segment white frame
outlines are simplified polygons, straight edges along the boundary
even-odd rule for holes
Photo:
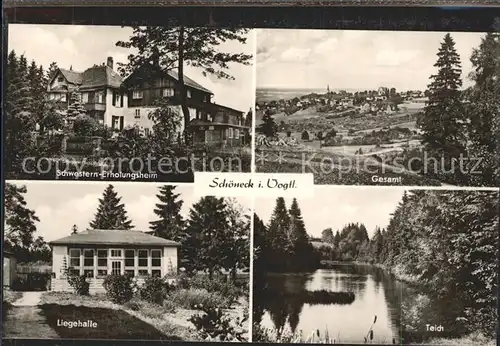
[[[163,92],[162,93],[163,97],[170,97],[174,96],[175,92],[174,88],[170,87],[165,87],[167,88],[163,88]]]
[[[138,99],[142,99],[143,97],[143,91],[141,90],[133,90],[132,93],[132,98],[137,100]]]

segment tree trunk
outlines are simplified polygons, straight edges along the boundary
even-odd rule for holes
[[[179,55],[178,68],[178,75],[180,91],[180,100],[184,121],[184,140],[186,144],[189,144],[189,138],[188,127],[190,119],[189,110],[187,104],[187,91],[184,82],[184,74],[183,70],[184,60],[184,40],[185,28],[181,24],[179,31],[179,52],[178,57]]]
[[[231,280],[234,285],[236,283],[237,275],[237,270],[236,266],[231,269]]]

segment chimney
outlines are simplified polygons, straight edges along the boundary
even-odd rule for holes
[[[107,60],[107,66],[111,68],[112,70],[113,68],[113,59],[112,57],[108,57]]]

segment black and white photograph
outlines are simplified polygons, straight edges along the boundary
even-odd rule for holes
[[[251,201],[247,198],[196,197],[191,185],[167,185],[119,182],[114,185],[102,182],[44,182],[32,181],[7,181],[5,196],[4,270],[3,275],[3,339],[64,339],[204,341],[226,341],[243,342],[249,340],[250,220]]]
[[[498,111],[500,90],[500,43],[498,31],[490,33],[454,32],[281,29],[258,29],[257,34],[256,73],[256,171],[271,173],[314,173],[316,184],[339,185],[464,186],[497,187],[500,182],[499,156],[500,116]]]
[[[5,122],[5,166],[7,179],[81,180],[191,182],[195,171],[230,172],[250,172],[251,158],[252,109],[255,95],[253,62],[255,48],[254,31],[245,29],[170,27],[131,27],[109,26],[13,24],[8,26],[8,53],[6,65]]]
[[[349,344],[443,345],[495,346],[497,322],[499,227],[498,190],[407,189],[400,187],[323,187],[315,189],[314,198],[295,198],[259,199],[255,201],[253,259],[253,342]]]

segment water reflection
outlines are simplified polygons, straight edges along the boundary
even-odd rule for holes
[[[391,343],[393,338],[397,339],[400,317],[400,288],[397,282],[377,268],[365,266],[345,265],[340,265],[330,269],[321,269],[312,273],[290,274],[271,274],[260,280],[255,278],[257,286],[254,292],[254,305],[255,303],[254,321],[259,322],[263,327],[281,329],[288,327],[293,332],[301,331],[305,336],[318,329],[323,333],[327,332],[339,342],[362,343],[364,337],[372,324],[374,316],[378,317],[374,330],[374,342]]]

